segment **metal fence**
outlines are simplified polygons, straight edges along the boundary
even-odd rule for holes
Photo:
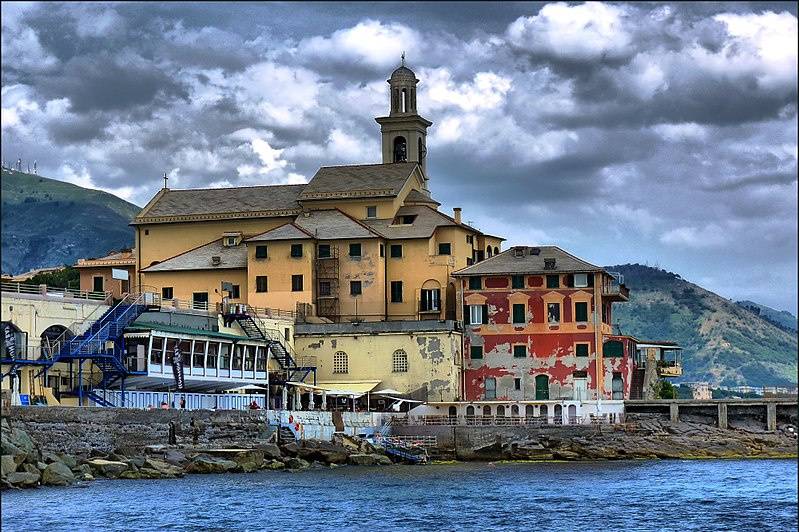
[[[521,416],[468,415],[464,416],[433,415],[398,417],[393,418],[392,424],[398,426],[459,426],[463,425],[470,426],[529,426],[566,425],[583,425],[614,424],[622,421],[620,416],[609,414],[590,414],[586,416],[537,416],[533,417]]]
[[[51,287],[46,285],[39,285],[16,282],[3,281],[0,285],[1,292],[46,296],[58,298],[63,298],[82,299],[103,302],[107,302],[111,300],[112,292],[98,292]]]

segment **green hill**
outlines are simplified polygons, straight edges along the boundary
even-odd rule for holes
[[[797,334],[776,326],[768,320],[737,304],[685,280],[671,272],[637,264],[609,266],[608,271],[617,271],[623,274],[625,283],[631,290],[630,302],[614,305],[614,319],[623,333],[650,340],[674,340],[683,347],[684,381],[706,380],[717,385],[736,385],[747,384],[757,386],[795,385],[797,381]]]
[[[2,168],[2,272],[12,274],[17,274],[36,268],[74,264],[79,258],[102,256],[110,250],[133,247],[134,233],[128,222],[139,212],[140,208],[109,193],[84,188],[64,182]]]
[[[747,300],[737,301],[737,304],[747,309],[780,328],[789,332],[797,332],[798,328],[797,317],[789,312],[777,310],[770,307]]]

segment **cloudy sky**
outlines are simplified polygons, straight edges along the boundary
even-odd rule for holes
[[[142,206],[160,188],[162,172],[169,172],[171,188],[306,182],[320,165],[379,162],[379,128],[372,118],[388,113],[387,78],[403,50],[420,80],[418,102],[420,113],[434,122],[428,142],[430,187],[444,208],[463,207],[465,219],[514,243],[555,243],[597,264],[639,262],[666,268],[727,297],[748,299],[797,312],[797,17],[795,4],[764,3],[704,4],[428,4],[406,3],[153,4],[2,4],[2,159],[36,159],[42,175],[109,191]]]

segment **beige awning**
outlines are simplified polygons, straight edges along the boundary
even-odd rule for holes
[[[380,383],[382,381],[376,380],[371,380],[367,381],[350,381],[328,382],[317,382],[318,387],[328,391],[329,394],[348,395],[362,395],[370,392],[376,388]]]

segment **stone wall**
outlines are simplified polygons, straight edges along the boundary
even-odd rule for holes
[[[2,413],[12,427],[22,428],[46,451],[74,454],[87,454],[93,451],[107,453],[119,449],[128,451],[141,449],[149,445],[170,444],[170,422],[174,427],[174,443],[181,445],[193,445],[199,447],[229,447],[248,446],[265,441],[270,434],[263,411],[221,411],[139,410],[115,408],[80,408],[58,407],[37,408],[29,407],[12,407]]]

